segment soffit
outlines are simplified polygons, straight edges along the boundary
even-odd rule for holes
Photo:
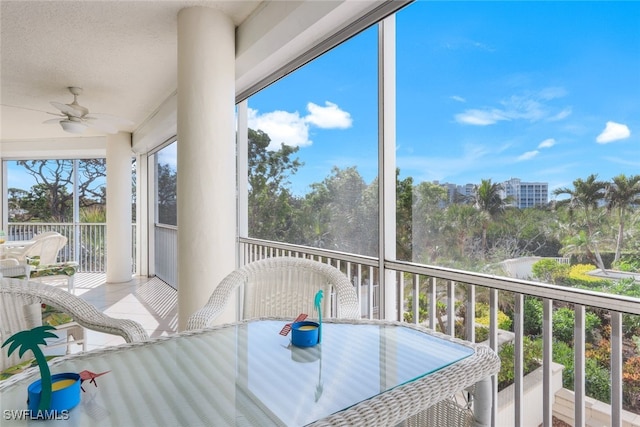
[[[78,102],[94,113],[106,113],[132,120],[134,125],[123,130],[134,133],[134,139],[144,140],[142,152],[159,143],[159,137],[173,132],[175,127],[175,94],[177,83],[177,16],[180,9],[193,6],[205,6],[219,9],[232,19],[237,28],[236,89],[245,90],[353,21],[384,4],[404,4],[406,0],[392,1],[367,0],[241,1],[128,1],[109,0],[90,1],[1,1],[0,6],[0,139],[3,158],[8,156],[9,142],[22,142],[24,146],[39,140],[64,143],[77,136],[65,132],[56,124],[41,124],[52,117],[46,112],[56,112],[50,101],[69,103],[73,98],[66,88],[70,86],[82,87],[84,91]],[[90,138],[102,135],[89,131],[79,137]]]
[[[42,121],[55,117],[45,113],[57,111],[49,102],[54,101],[69,103],[74,99],[66,88],[71,85],[81,87],[85,90],[78,101],[92,112],[111,114],[132,120],[134,125],[124,130],[133,131],[148,117],[175,91],[177,70],[177,14],[183,7],[202,6],[220,9],[238,26],[260,5],[262,1],[120,1],[0,1],[0,45],[1,49],[0,84],[1,124],[0,139],[5,140],[69,137],[74,135],[63,132],[58,124],[46,125]]]

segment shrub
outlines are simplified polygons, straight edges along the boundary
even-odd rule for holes
[[[562,341],[554,340],[552,347],[552,354],[553,352],[552,360],[556,363],[560,364],[564,366],[563,375],[563,387],[573,391],[574,387],[574,354],[573,350],[569,345]]]
[[[610,341],[604,338],[599,341],[597,345],[589,345],[585,353],[585,357],[591,359],[595,361],[601,366],[607,368],[610,364],[610,356],[611,348]]]
[[[588,275],[587,272],[595,270],[597,268],[590,264],[578,264],[570,266],[566,276],[561,277],[556,280],[556,283],[561,285],[580,288],[594,289],[603,288],[611,285],[611,281]]]
[[[626,387],[627,392],[636,394],[640,393],[640,357],[637,356],[628,358],[623,367],[623,377],[624,383]]]
[[[612,268],[620,271],[631,272],[640,272],[640,259],[636,256],[623,256],[620,260],[612,264]]]
[[[498,390],[502,390],[514,382],[515,344],[510,342],[503,345],[498,352],[501,362],[501,368],[498,374]],[[523,375],[526,375],[536,369],[541,365],[542,351],[542,339],[533,340],[525,336],[523,339]]]
[[[490,308],[489,304],[481,302],[477,302],[475,306],[475,317],[477,318],[482,317],[489,316]]]
[[[585,394],[590,397],[606,403],[610,403],[610,375],[609,370],[598,364],[598,362],[594,359],[587,358],[585,361]]]
[[[636,282],[633,278],[623,278],[616,282],[612,282],[607,286],[602,289],[602,291],[613,294],[629,296],[636,297],[640,297],[640,283]]]
[[[502,311],[498,311],[497,319],[498,323],[498,328],[504,330],[511,330],[512,322],[511,318]],[[490,320],[489,315],[481,317],[476,317],[476,323],[488,327],[490,326]]]
[[[476,317],[475,321],[479,324],[488,327],[490,326],[489,305],[485,303],[476,303]],[[497,316],[498,328],[504,330],[511,330],[512,324],[512,319],[506,314],[503,311],[499,310]]]
[[[565,264],[561,264],[553,259],[543,259],[533,264],[532,269],[532,276],[540,281],[550,283],[556,283],[557,280],[567,275],[568,275],[569,266]]]
[[[585,391],[586,395],[606,403],[610,403],[610,373],[608,367],[601,364],[609,365],[608,355],[610,345],[607,340],[602,340],[597,347],[587,352],[585,359]],[[630,357],[623,366],[623,403],[626,410],[640,409],[633,405],[638,405],[640,394],[640,357]],[[574,391],[574,353],[572,348],[565,342],[554,340],[553,345],[553,361],[564,366],[563,375],[563,387]]]
[[[428,313],[427,306],[428,308],[428,301],[427,296],[424,292],[419,295],[419,323],[423,322],[427,319]],[[407,298],[407,308],[404,314],[404,320],[409,323],[414,323],[413,315],[414,317],[414,311],[413,296],[409,295]]]
[[[601,281],[601,279],[588,275],[587,272],[595,270],[596,268],[595,266],[588,264],[578,264],[570,267],[569,276],[570,279],[578,280],[586,282],[597,282]]]
[[[524,300],[524,311],[523,326],[525,335],[532,335],[536,336],[541,334],[542,329],[543,311],[543,304],[541,300],[537,298],[527,296]]]
[[[489,336],[489,331],[488,327],[480,326],[476,326],[475,329],[475,342],[478,343],[488,340]]]
[[[553,314],[553,333],[555,338],[572,346],[574,336],[575,314],[574,310],[566,307],[563,307],[556,310]],[[593,340],[593,333],[601,324],[600,318],[591,312],[586,312],[585,321],[585,329],[587,341]]]
[[[93,205],[86,207],[81,207],[79,213],[81,222],[86,223],[102,223],[106,222],[106,210],[104,206]]]

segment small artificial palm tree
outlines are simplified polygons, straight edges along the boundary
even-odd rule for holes
[[[38,408],[39,411],[48,411],[51,402],[52,386],[52,380],[51,373],[46,358],[39,345],[47,345],[45,338],[57,338],[57,336],[49,331],[57,329],[49,325],[43,325],[32,329],[19,332],[9,337],[2,345],[2,348],[9,344],[8,355],[11,355],[15,350],[19,349],[19,356],[22,357],[27,350],[31,350],[34,355],[40,371],[42,388],[40,400]]]

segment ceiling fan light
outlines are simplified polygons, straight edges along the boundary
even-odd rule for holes
[[[84,123],[68,120],[61,120],[60,123],[63,129],[64,130],[71,133],[77,133],[75,134],[83,133],[87,128],[87,127]]]

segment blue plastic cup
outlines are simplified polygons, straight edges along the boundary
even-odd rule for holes
[[[318,344],[318,339],[319,325],[317,322],[309,321],[303,321],[299,322],[292,323],[292,345],[299,347],[310,347],[314,346]]]

